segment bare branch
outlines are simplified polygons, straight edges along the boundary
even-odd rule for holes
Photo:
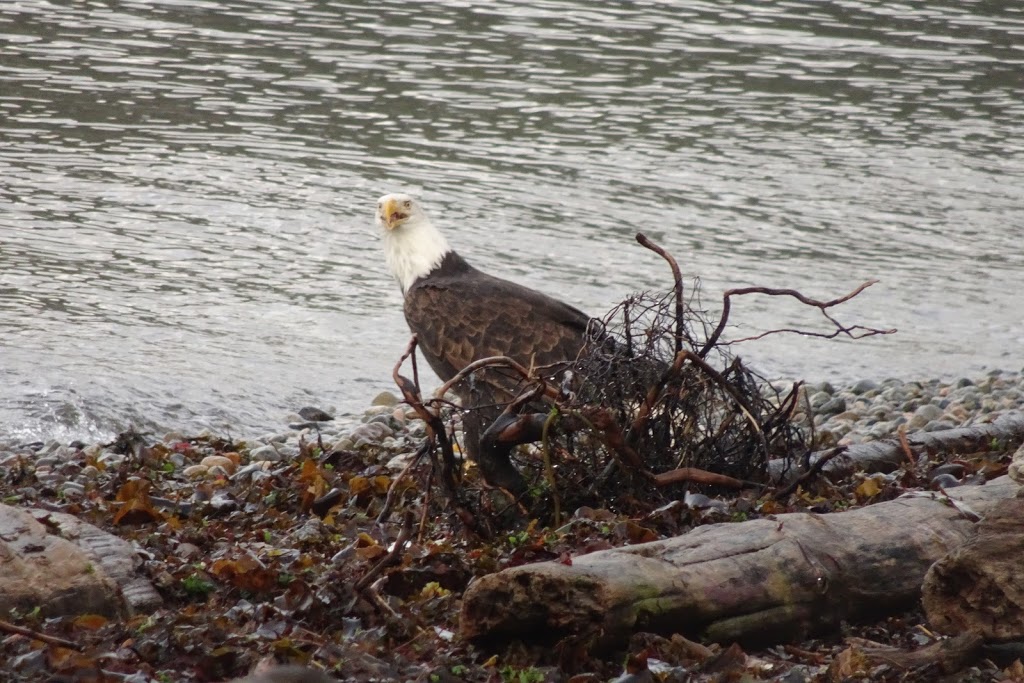
[[[542,430],[541,447],[544,463],[545,476],[549,485],[549,489],[551,493],[553,502],[553,524],[556,528],[561,525],[561,502],[558,489],[558,484],[551,458],[551,448],[549,436],[552,425],[557,419],[559,415],[557,410],[553,409],[544,423]]]
[[[398,562],[412,531],[414,517],[411,511],[406,511],[403,520],[403,524],[400,532],[390,551],[383,557],[355,583],[353,588],[357,592],[361,592],[387,567]]]
[[[376,524],[379,526],[386,522],[388,517],[397,497],[400,485],[408,475],[411,470],[418,464],[421,458],[425,455],[432,445],[428,439],[419,447],[409,462],[392,482],[389,486],[385,500],[381,510],[376,520]]]
[[[705,343],[699,354],[702,358],[716,345],[726,326],[731,306],[731,297],[752,294],[763,294],[771,296],[790,296],[809,306],[818,308],[824,317],[836,327],[835,331],[829,334],[788,328],[768,331],[759,335],[723,343],[726,345],[759,339],[769,335],[784,332],[826,338],[834,338],[843,334],[855,339],[876,335],[896,333],[896,329],[879,330],[858,325],[846,327],[824,311],[829,308],[836,306],[850,300],[878,281],[870,280],[863,283],[846,295],[827,301],[812,299],[793,289],[780,289],[761,287],[736,288],[727,290],[723,295],[722,316],[715,330]]]
[[[684,309],[682,275],[676,260],[665,250],[654,243],[642,233],[637,233],[635,239],[646,248],[653,251],[667,261],[671,269],[674,280],[676,330],[674,351],[677,355],[682,349],[682,343],[684,335]]]
[[[451,441],[438,411],[428,409],[421,400],[418,385],[400,374],[401,367],[405,360],[414,353],[418,342],[416,335],[413,335],[404,354],[394,368],[392,375],[405,400],[426,424],[429,445],[426,452],[433,453],[434,444],[439,445],[442,453],[442,461],[439,478],[442,488],[453,507],[453,510],[467,527],[483,538],[490,538],[491,532],[481,524],[463,503],[460,494],[456,472],[461,470],[455,457]]]
[[[827,463],[847,450],[847,446],[839,446],[823,454],[811,465],[807,471],[773,494],[774,500],[781,500],[787,497],[800,486],[807,483],[820,473],[822,469]]]
[[[0,619],[0,632],[5,632],[20,635],[52,645],[80,651],[84,650],[84,647],[78,643],[57,637],[52,636],[19,626]]]
[[[664,486],[684,482],[689,482],[738,489],[759,485],[698,468],[688,467],[683,467],[654,475],[653,480],[656,486]]]
[[[527,381],[534,381],[539,379],[536,374],[513,359],[506,356],[492,356],[475,361],[469,364],[441,386],[435,393],[435,397],[439,398],[444,396],[456,385],[474,373],[484,368],[495,367],[503,367],[512,369]],[[558,393],[552,393],[552,397],[556,397]],[[547,386],[544,391],[547,392]]]

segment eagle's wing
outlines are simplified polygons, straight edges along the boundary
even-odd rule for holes
[[[459,277],[427,278],[413,286],[406,295],[405,314],[411,330],[418,336],[420,348],[435,372],[444,380],[449,379],[468,364],[481,358],[506,355],[527,367],[541,367],[574,361],[584,346],[590,318],[578,309],[536,291],[473,269],[472,274]]]

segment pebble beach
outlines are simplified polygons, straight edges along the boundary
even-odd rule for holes
[[[904,381],[896,379],[863,380],[842,387],[826,382],[805,385],[802,406],[809,406],[813,417],[816,444],[820,447],[861,443],[895,436],[898,430],[931,432],[991,422],[1006,413],[1024,410],[1024,376],[1021,372],[993,371],[983,376],[946,381],[934,380]],[[285,421],[287,428],[235,440],[244,457],[236,469],[214,459],[197,464],[176,451],[176,445],[191,439],[211,439],[219,435],[208,434],[190,435],[172,432],[161,435],[143,434],[144,442],[161,444],[170,451],[166,461],[185,478],[200,478],[212,473],[244,478],[299,457],[301,443],[322,443],[326,450],[358,450],[373,446],[384,455],[380,464],[390,470],[400,470],[425,436],[425,424],[392,394],[384,391],[373,399],[369,408],[358,419],[320,419],[312,421],[296,413]],[[19,443],[0,433],[0,470],[26,466],[34,471],[36,485],[48,487],[59,496],[70,500],[85,495],[91,482],[128,457],[110,444],[55,441]],[[307,418],[312,412],[317,419],[331,417],[308,408],[301,411]]]
[[[357,419],[332,416],[306,405],[284,421],[282,429],[251,437],[170,432],[160,435],[125,432],[109,443],[13,442],[0,436],[0,478],[4,483],[3,499],[14,537],[23,525],[70,516],[125,547],[136,568],[129,574],[164,604],[127,621],[139,645],[116,662],[134,680],[223,680],[250,672],[261,657],[270,661],[283,633],[293,630],[309,641],[305,658],[279,657],[280,662],[316,663],[347,680],[421,680],[453,662],[474,681],[493,680],[493,671],[458,637],[460,606],[469,579],[528,562],[566,558],[623,545],[677,536],[694,525],[738,520],[748,515],[833,508],[839,511],[873,498],[879,503],[906,491],[896,474],[856,478],[822,498],[794,494],[792,508],[766,496],[760,504],[741,497],[730,502],[691,491],[634,520],[609,510],[579,506],[564,526],[499,534],[493,541],[453,545],[449,515],[422,516],[424,540],[405,547],[401,563],[374,583],[387,582],[382,611],[362,609],[377,603],[358,602],[352,587],[374,575],[416,517],[412,511],[426,499],[413,492],[400,526],[394,513],[381,525],[393,487],[426,436],[425,424],[392,394],[384,391]],[[993,371],[983,376],[945,381],[862,380],[848,385],[805,384],[794,420],[813,423],[818,448],[890,438],[901,432],[936,431],[983,424],[1024,411],[1024,374]],[[5,644],[11,670],[28,683],[53,679],[50,652],[8,637]],[[113,666],[104,658],[124,640],[125,623],[95,617],[98,629],[82,635],[90,647],[74,667]],[[396,608],[403,624],[425,618],[428,657],[411,656],[385,638],[381,619]],[[952,462],[922,471],[932,489],[979,482],[970,463]],[[766,650],[745,661],[744,668],[754,670],[765,657],[795,673],[791,680],[812,681],[812,669]],[[80,621],[72,616],[37,622],[31,612],[17,612],[14,618],[62,637]],[[210,662],[205,645],[190,649],[189,643],[222,640],[227,623],[232,661]],[[815,650],[816,669],[823,673],[842,645],[819,640],[800,645]],[[905,642],[904,627],[890,629],[868,624],[860,631],[881,642]],[[587,665],[601,674],[588,680],[607,680],[622,665],[619,655]],[[903,618],[910,629],[921,617],[913,612]],[[35,509],[25,522],[18,509]]]

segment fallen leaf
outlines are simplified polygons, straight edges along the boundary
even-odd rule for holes
[[[222,559],[214,561],[210,567],[209,573],[218,579],[241,589],[257,593],[266,592],[278,586],[277,573],[269,569],[255,558],[247,554],[235,559]]]
[[[858,486],[855,492],[858,497],[864,499],[869,499],[878,495],[882,490],[881,486],[876,478],[867,478]]]
[[[116,496],[116,502],[121,504],[114,516],[113,520],[114,524],[138,524],[162,520],[162,514],[152,505],[148,492],[152,483],[143,479],[131,479],[120,488]]]
[[[865,656],[858,648],[850,647],[838,654],[828,668],[827,673],[828,680],[838,683],[857,677],[862,677],[867,673],[869,665]]]
[[[88,630],[98,630],[107,624],[109,620],[104,616],[96,614],[85,614],[79,616],[74,619],[73,624],[76,628],[80,628]]]

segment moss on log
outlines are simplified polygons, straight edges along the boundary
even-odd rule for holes
[[[1019,487],[1006,476],[983,485],[950,490],[948,499],[940,493],[910,494],[895,500],[847,512],[824,515],[795,513],[741,523],[703,526],[676,538],[573,557],[571,565],[553,561],[513,568],[480,578],[468,588],[463,601],[460,624],[462,636],[478,642],[511,639],[551,642],[572,634],[608,644],[621,644],[636,631],[688,634],[719,642],[765,643],[785,641],[837,625],[841,620],[867,618],[905,608],[919,598],[923,578],[930,565],[971,538],[977,518],[999,502],[1013,497]]]

